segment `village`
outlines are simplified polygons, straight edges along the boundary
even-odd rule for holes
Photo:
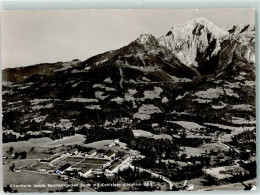
[[[99,149],[77,145],[65,145],[60,148],[52,147],[46,147],[42,153],[43,158],[33,158],[39,155],[37,149],[33,148],[28,152],[18,152],[18,156],[15,148],[10,147],[10,149],[3,157],[3,164],[7,166],[11,165],[7,169],[15,174],[34,173],[39,174],[43,177],[48,175],[57,177],[57,181],[69,182],[74,181],[71,183],[77,182],[86,185],[89,178],[102,178],[100,177],[114,178],[119,172],[129,168],[135,169],[131,163],[131,161],[143,158],[145,157],[137,151],[129,150],[129,148],[123,147],[121,142],[117,139],[116,139],[105,145],[106,149]],[[26,153],[25,157],[20,156],[21,153]],[[33,185],[37,187],[37,184]]]
[[[251,162],[255,161],[253,152],[247,149],[243,151],[239,150],[228,144],[218,141],[214,143],[209,143],[199,148],[186,147],[182,147],[176,160],[167,159],[163,160],[157,160],[152,166],[159,168],[148,168],[148,164],[143,164],[147,161],[147,157],[137,150],[131,149],[118,139],[112,140],[104,140],[87,144],[78,144],[54,145],[55,147],[42,147],[30,148],[29,146],[17,148],[10,147],[3,157],[3,162],[7,172],[13,172],[14,175],[27,173],[55,177],[59,182],[72,183],[77,182],[82,184],[97,183],[95,182],[119,183],[127,183],[127,175],[138,175],[138,179],[134,177],[133,183],[138,186],[141,180],[142,184],[148,186],[152,185],[156,188],[143,188],[146,190],[154,190],[158,189],[173,190],[187,190],[202,189],[201,183],[209,183],[205,185],[218,185],[237,178],[241,178],[242,180],[251,179],[250,167],[255,165]],[[176,176],[166,177],[169,173],[161,172],[165,167],[174,168]],[[236,145],[236,141],[245,138],[240,136],[231,144]],[[100,189],[90,185],[92,189],[99,191]],[[143,131],[138,131],[138,136],[142,136]],[[193,180],[193,174],[199,179]],[[37,140],[44,140],[47,138],[38,138]],[[58,140],[52,143],[60,143]],[[187,178],[190,178],[187,185]],[[24,147],[26,151],[22,151]]]
[[[104,174],[107,176],[111,176],[119,170],[124,168],[130,165],[130,162],[133,157],[133,153],[132,155],[125,153],[119,152],[116,150],[106,149],[108,150],[87,148],[82,147],[78,148],[73,148],[70,146],[66,147],[66,151],[63,147],[59,152],[52,154],[53,153],[51,149],[48,150],[47,154],[51,154],[46,157],[21,168],[19,169],[33,171],[42,173],[55,174],[59,174],[63,180],[68,179],[68,176],[73,176],[77,175],[80,177],[88,178],[92,174],[98,175],[99,174]],[[116,138],[110,146],[110,147],[120,142]]]

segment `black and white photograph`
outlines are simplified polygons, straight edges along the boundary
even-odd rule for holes
[[[250,8],[214,8],[209,9],[102,9],[62,10],[9,10],[1,12],[1,55],[2,77],[2,147],[3,191],[8,193],[49,192],[121,192],[214,191],[245,191],[257,190],[256,113],[255,10]]]

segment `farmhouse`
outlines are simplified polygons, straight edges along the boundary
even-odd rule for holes
[[[111,160],[115,159],[116,153],[115,151],[109,150],[105,153],[104,158],[106,158]]]
[[[69,152],[73,155],[79,154],[78,153],[78,149],[75,148],[73,149]]]
[[[87,156],[94,157],[97,153],[98,152],[94,149],[90,150],[87,154]]]

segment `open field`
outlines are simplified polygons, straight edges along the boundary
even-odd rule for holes
[[[66,181],[62,181],[58,179],[58,176],[53,175],[49,175],[26,171],[18,172],[5,171],[3,176],[4,176],[5,179],[3,181],[3,186],[5,186],[9,184],[32,184],[30,185],[37,184],[64,184],[68,183]],[[62,188],[54,187],[48,188],[47,185],[46,187],[36,188],[15,188],[19,191],[17,192],[31,192],[35,191],[40,192],[46,192],[50,190],[55,190],[60,189]]]
[[[106,149],[109,147],[107,146],[111,144],[115,141],[113,140],[101,140],[103,141],[98,141],[86,144],[82,144],[82,146],[87,147],[99,149]],[[115,146],[114,147],[110,147],[111,149],[115,149],[119,150],[127,146],[126,145],[126,144],[122,142],[119,142],[120,147],[119,145],[119,147]]]
[[[225,166],[212,168],[206,169],[204,169],[205,173],[212,176],[212,177],[216,178],[220,180],[228,178],[233,176],[233,174],[237,172],[238,173],[245,170],[243,168],[236,165],[233,166]]]
[[[26,169],[30,170],[37,171],[41,169],[51,170],[54,168],[48,165],[50,164],[46,163],[35,163],[34,166],[33,166],[29,168]]]
[[[54,141],[49,138],[46,137],[42,138],[34,138],[27,141],[11,142],[6,143],[2,144],[3,155],[4,154],[8,151],[11,146],[13,147],[15,152],[19,152],[26,151],[27,153],[27,158],[34,159],[43,159],[50,155],[46,153],[46,149],[48,148],[52,149],[52,153],[56,153],[60,152],[61,148],[58,147],[60,147],[64,144],[65,145],[82,144],[84,139],[85,139],[84,136],[79,134],[75,134],[74,136],[65,137],[59,140],[54,140]],[[36,149],[32,152],[30,152],[32,148]]]
[[[78,134],[73,135],[75,136],[63,137],[62,139],[56,140],[48,144],[48,146],[57,147],[59,147],[63,145],[73,145],[78,144],[78,145],[82,144],[85,140],[84,135]]]
[[[199,187],[198,190],[201,191],[240,191],[244,190],[245,186],[244,187],[241,183],[237,182],[239,183],[235,183],[224,185],[217,185],[219,186],[213,185],[209,187]],[[255,179],[251,179],[253,180],[244,181],[243,183],[247,185],[251,184],[252,185],[256,186],[257,184],[257,180]]]
[[[231,141],[231,137],[235,135],[239,134],[245,131],[251,131],[255,130],[255,126],[242,126],[244,127],[229,126],[220,124],[206,123],[204,124],[208,126],[209,127],[214,127],[225,130],[231,130],[231,133],[227,133],[221,136],[221,140],[224,142],[226,142]]]
[[[228,146],[222,143],[218,142],[214,143],[204,144],[201,146],[197,148],[200,149],[204,151],[204,153],[207,149],[207,153],[208,152],[213,149],[214,150],[219,150],[217,149],[224,150],[228,150],[229,148]]]
[[[180,155],[184,153],[186,154],[188,158],[191,156],[199,156],[206,151],[203,150],[198,148],[188,147],[180,147],[180,149],[186,148],[185,149],[185,151],[182,151],[178,154]]]
[[[76,135],[65,137],[63,138],[58,140],[54,140],[54,141],[49,138],[46,137],[42,138],[34,138],[30,139],[27,141],[12,142],[4,143],[2,147],[3,147],[3,151],[5,151],[9,150],[10,146],[14,147],[18,151],[26,151],[25,149],[31,148],[34,147],[59,147],[63,145],[69,145],[82,144],[85,140],[84,136],[80,134],[74,134]]]
[[[159,134],[161,135],[154,134],[148,131],[140,130],[132,130],[135,137],[145,137],[157,139],[172,139],[170,135],[166,134]]]
[[[17,159],[19,160],[15,159],[11,159],[7,161],[9,162],[3,166],[3,171],[7,171],[10,170],[10,165],[11,167],[14,163],[15,164],[15,168],[18,169],[21,167],[23,167],[29,165],[34,162],[37,162],[37,159]]]

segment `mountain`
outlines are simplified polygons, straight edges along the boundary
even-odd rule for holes
[[[225,31],[211,22],[204,18],[197,18],[183,24],[175,26],[165,35],[159,38],[159,44],[171,50],[179,59],[184,64],[191,67],[197,67],[197,70],[202,74],[209,74],[221,71],[221,69],[225,68],[230,62],[234,55],[249,63],[254,63],[255,61],[254,41],[255,37],[254,25],[235,25],[232,29]],[[231,52],[227,51],[231,49]]]
[[[94,56],[84,61],[75,60],[68,62],[59,62],[51,64],[42,64],[25,67],[6,69],[2,71],[3,79],[2,84],[3,104],[3,129],[11,129],[24,135],[29,131],[53,130],[61,129],[65,132],[71,128],[82,133],[84,127],[94,127],[98,125],[107,128],[121,129],[127,126],[133,129],[141,129],[150,131],[154,133],[165,133],[173,135],[175,130],[167,121],[183,121],[199,124],[209,130],[213,131],[209,124],[218,124],[218,131],[223,125],[237,127],[244,126],[255,127],[255,53],[254,42],[255,32],[253,26],[235,27],[226,31],[204,18],[199,18],[174,27],[162,37],[156,38],[152,35],[144,34],[126,46]],[[161,127],[160,132],[151,127],[155,123]]]
[[[229,34],[235,35],[246,32],[251,32],[255,31],[255,25],[251,24],[245,25],[237,24],[239,25],[234,25],[233,28],[228,30]]]
[[[190,66],[199,66],[201,62],[201,58],[213,57],[217,54],[220,49],[219,39],[224,36],[229,34],[211,22],[204,18],[197,18],[182,24],[173,27],[167,34],[159,38],[159,44],[169,49],[178,56],[178,57],[185,65]],[[210,50],[210,54],[207,53],[206,50]]]

